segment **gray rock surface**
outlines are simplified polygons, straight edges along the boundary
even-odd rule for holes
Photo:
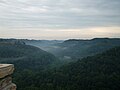
[[[0,90],[16,90],[16,85],[12,83],[12,79],[11,74],[13,74],[14,69],[14,65],[12,64],[0,64]]]

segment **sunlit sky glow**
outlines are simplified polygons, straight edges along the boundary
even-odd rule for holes
[[[120,0],[0,0],[0,38],[18,38],[39,39],[59,39],[80,38],[86,38],[84,39],[99,37],[103,37],[120,38]]]

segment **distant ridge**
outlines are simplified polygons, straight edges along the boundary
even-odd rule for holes
[[[94,38],[92,39],[69,39],[64,41],[64,42],[75,41],[87,41],[100,40],[120,40],[120,38]]]
[[[10,42],[10,41],[15,42],[17,42],[15,41],[20,42],[24,44],[34,46],[39,48],[45,51],[49,52],[53,54],[60,59],[65,60],[76,60],[80,58],[85,58],[83,57],[94,55],[100,53],[116,46],[120,46],[120,38],[95,38],[91,39],[69,39],[64,41],[60,40],[37,40],[21,39],[1,39],[0,41],[5,41]]]

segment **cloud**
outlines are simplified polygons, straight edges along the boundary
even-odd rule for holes
[[[120,9],[119,11],[120,5],[120,0],[0,0],[0,27],[3,28],[3,27],[12,28],[19,32],[22,30],[18,28],[21,28],[26,31],[29,27],[30,29],[31,27],[32,31],[37,28],[39,28],[40,31],[44,31],[46,29],[51,29],[55,31],[55,32],[61,29],[63,30],[64,28],[67,32],[68,29],[81,29],[81,28],[85,30],[84,28],[103,27],[119,27],[120,25]],[[11,32],[11,29],[8,29],[4,28],[4,30],[10,30]],[[0,30],[0,34],[2,32],[1,28]]]
[[[23,8],[21,9],[24,11],[32,13],[44,13],[48,11],[46,8],[42,8],[30,6],[29,7]]]

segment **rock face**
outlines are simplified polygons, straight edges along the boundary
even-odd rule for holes
[[[12,79],[11,74],[13,73],[14,69],[14,65],[10,64],[0,64],[0,90],[16,90],[16,85],[12,83]]]

